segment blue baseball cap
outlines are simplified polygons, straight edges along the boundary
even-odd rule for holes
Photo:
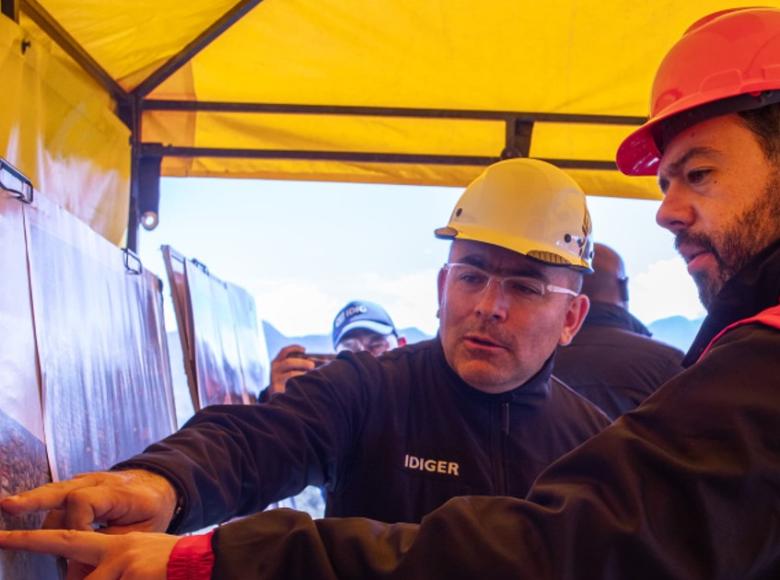
[[[395,326],[386,311],[380,306],[374,303],[366,301],[351,301],[339,311],[333,322],[332,339],[334,348],[348,332],[357,329],[367,329],[383,335],[396,334]]]

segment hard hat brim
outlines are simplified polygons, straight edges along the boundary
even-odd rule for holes
[[[346,334],[353,330],[359,329],[363,329],[375,332],[381,335],[385,336],[396,333],[395,328],[386,324],[369,320],[356,320],[345,325],[340,331],[334,343],[334,349]]]
[[[450,226],[434,229],[434,234],[437,238],[452,240],[456,239],[479,242],[503,248],[522,255],[545,265],[556,267],[565,267],[575,269],[587,273],[592,273],[592,269],[584,259],[573,261],[556,248],[548,245],[532,244],[524,238],[520,237],[498,240],[478,228],[465,228],[459,230]],[[554,261],[542,258],[537,254],[548,254],[555,257]]]
[[[750,85],[750,90],[724,96],[719,93],[716,98],[709,94],[700,94],[694,99],[684,99],[650,120],[626,138],[618,149],[616,156],[616,164],[623,174],[637,176],[656,176],[663,153],[659,148],[656,136],[661,130],[666,131],[672,126],[672,135],[704,121],[720,116],[756,109],[780,102],[780,92],[777,88],[778,81],[759,85]]]

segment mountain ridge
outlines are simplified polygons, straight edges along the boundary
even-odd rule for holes
[[[700,318],[692,320],[682,316],[678,315],[657,320],[647,325],[648,329],[652,332],[654,339],[666,343],[686,352],[690,346],[699,330],[704,318]]]

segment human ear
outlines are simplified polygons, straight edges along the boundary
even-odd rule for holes
[[[586,295],[581,294],[570,300],[565,316],[564,323],[558,343],[561,346],[566,346],[571,343],[584,322],[589,310],[590,302]]]
[[[436,313],[436,317],[440,319],[440,313],[444,297],[444,286],[446,282],[447,271],[445,267],[442,267],[439,271],[437,281],[437,293],[438,307]]]

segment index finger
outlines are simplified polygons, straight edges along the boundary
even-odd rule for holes
[[[315,364],[311,359],[292,357],[290,358],[286,358],[277,365],[277,372],[282,374],[297,371],[302,374],[316,368]]]
[[[276,359],[283,359],[290,356],[294,354],[300,354],[305,352],[305,347],[297,344],[291,344],[282,348],[277,355]]]
[[[33,511],[48,510],[62,507],[68,494],[75,489],[95,485],[95,479],[88,475],[61,482],[47,484],[22,493],[4,498],[0,503],[0,508],[13,515],[23,515]]]
[[[40,553],[53,554],[94,566],[98,565],[106,553],[110,541],[117,538],[93,532],[87,532],[71,530],[34,530],[32,531],[0,531],[0,548],[18,550],[25,550]]]

